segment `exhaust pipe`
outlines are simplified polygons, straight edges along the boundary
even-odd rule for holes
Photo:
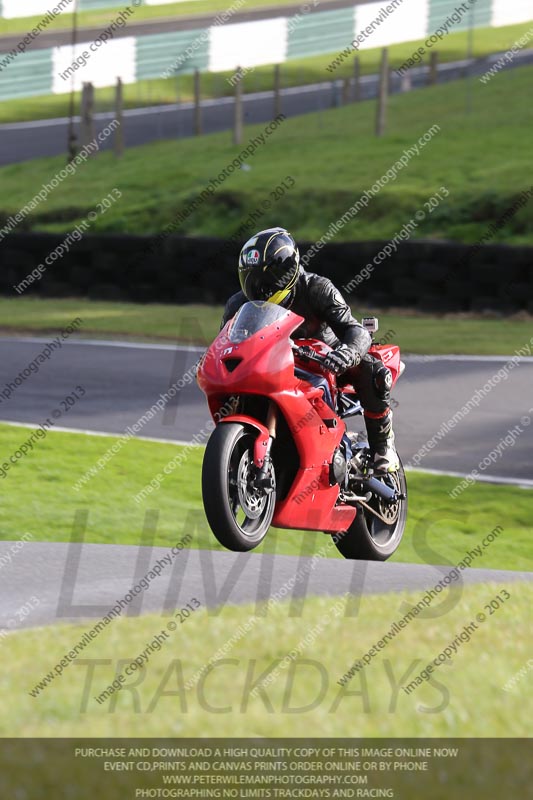
[[[368,489],[383,499],[390,502],[400,499],[395,489],[392,488],[380,481],[374,477],[368,477],[364,482]]]

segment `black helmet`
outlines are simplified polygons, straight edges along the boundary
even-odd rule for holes
[[[249,301],[267,301],[273,303],[286,305],[290,297],[291,289],[295,286],[299,273],[299,251],[293,238],[284,228],[271,228],[259,232],[250,238],[242,248],[239,259],[239,278],[242,290]]]

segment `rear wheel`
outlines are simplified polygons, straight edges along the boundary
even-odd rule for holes
[[[362,559],[376,561],[385,561],[395,552],[401,541],[406,524],[407,512],[407,486],[403,466],[400,461],[400,468],[397,472],[388,474],[382,478],[387,484],[396,488],[397,492],[405,495],[405,499],[390,504],[374,495],[367,504],[381,516],[376,516],[372,511],[359,504],[357,506],[357,514],[350,528],[345,532],[335,535],[334,540],[338,550],[347,559]]]
[[[239,423],[221,423],[214,430],[207,444],[202,467],[202,489],[204,508],[210,526],[217,540],[225,547],[233,551],[248,551],[258,546],[268,532],[275,509],[276,495],[274,471],[271,463],[269,475],[272,487],[268,490],[256,487],[254,482],[257,471],[253,461],[253,450],[258,432]]]

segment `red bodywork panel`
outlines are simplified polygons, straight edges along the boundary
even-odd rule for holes
[[[373,344],[369,350],[369,354],[382,361],[390,370],[392,374],[392,387],[397,382],[400,372],[400,348],[396,345],[385,345]],[[341,387],[343,392],[350,394],[355,393],[355,389],[350,382],[350,370],[338,379],[330,372],[321,370],[316,364],[311,363],[303,365],[307,370],[321,374],[327,379],[333,398],[335,401],[338,390],[337,386]],[[319,354],[325,356],[332,348],[323,342],[313,339],[297,339],[296,344],[313,348]]]
[[[214,418],[230,395],[257,395],[268,398],[283,415],[294,440],[300,463],[293,482],[285,498],[277,503],[273,520],[274,525],[284,528],[319,530],[334,532],[346,530],[355,518],[356,508],[348,505],[336,505],[340,489],[337,484],[330,486],[330,467],[335,450],[339,447],[346,428],[345,424],[323,400],[322,391],[294,375],[295,364],[290,335],[304,322],[300,316],[287,310],[286,315],[241,341],[233,343],[229,337],[234,319],[229,321],[207,351],[198,368],[198,385],[207,396],[210,411]],[[240,422],[254,427],[259,433],[254,450],[254,462],[259,468],[263,463],[269,435],[265,423],[245,414],[227,415],[221,422]],[[392,346],[376,346],[371,349],[391,370],[396,381],[399,368],[399,348]],[[298,366],[326,377],[334,401],[338,392],[335,376],[315,363],[302,361]],[[318,340],[298,340],[297,345],[307,344],[324,356],[332,348]]]
[[[254,464],[259,468],[263,466],[267,446],[269,438],[269,433],[267,428],[260,422],[256,419],[248,415],[238,414],[234,414],[226,417],[220,420],[219,424],[231,422],[242,423],[250,426],[256,429],[259,434],[256,439],[254,446]]]
[[[396,345],[372,345],[369,351],[370,354],[379,359],[388,367],[392,374],[392,386],[394,386],[398,379],[400,374],[400,348]]]

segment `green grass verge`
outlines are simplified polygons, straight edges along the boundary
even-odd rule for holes
[[[0,509],[0,539],[15,540],[25,533],[30,533],[35,541],[70,541],[76,510],[88,510],[86,542],[140,545],[145,513],[156,508],[159,513],[154,545],[162,546],[173,545],[187,532],[193,536],[192,548],[221,549],[209,529],[202,510],[200,478],[203,447],[194,447],[183,453],[181,464],[166,477],[159,488],[138,504],[132,499],[183,450],[180,446],[132,439],[91,480],[76,491],[72,486],[115,444],[115,439],[52,431],[34,447],[33,451],[8,470],[6,478],[0,479],[3,488]],[[394,561],[430,564],[457,563],[498,524],[505,530],[486,550],[476,565],[489,568],[532,570],[533,546],[531,520],[531,492],[510,486],[474,485],[454,500],[447,495],[460,479],[409,472],[409,519],[403,543],[394,557]],[[321,533],[272,530],[258,551],[311,555],[326,543]],[[2,462],[28,438],[29,429],[0,424]]]
[[[228,9],[228,0],[185,0],[185,2],[178,2],[162,5],[143,5],[136,8],[134,16],[130,18],[130,22],[134,24],[147,20],[152,20],[190,16],[215,14]],[[85,41],[82,29],[86,27],[100,27],[104,28],[110,24],[124,8],[124,4],[117,3],[115,7],[78,12],[78,41]],[[10,36],[20,33],[24,34],[29,31],[42,20],[42,16],[34,16],[0,20],[0,36]],[[49,24],[45,31],[71,30],[73,14],[63,13]],[[294,0],[248,0],[242,10],[266,6],[283,6],[289,4],[294,4]]]
[[[182,74],[175,78],[144,80],[124,86],[124,108],[133,108],[159,104],[173,104],[192,100],[194,95],[193,76],[189,74]],[[353,71],[353,60],[348,59],[332,73],[325,69],[338,53],[331,53],[287,61],[281,67],[282,85],[288,87],[350,77]],[[20,121],[69,115],[70,94],[61,94],[11,100],[0,103],[0,122]],[[532,27],[530,22],[499,28],[483,28],[475,31],[473,52],[476,57],[482,57],[495,52],[506,51]],[[231,71],[202,74],[201,94],[204,99],[234,94],[234,89],[227,79],[235,73]],[[468,35],[466,31],[450,34],[439,46],[439,58],[442,63],[463,59],[468,49]],[[273,86],[273,68],[270,64],[255,68],[243,78],[243,91],[248,92],[271,90]],[[419,40],[389,46],[389,56],[392,68],[398,68],[424,41]],[[360,53],[360,58],[362,74],[378,73],[382,48],[373,48]],[[115,87],[104,87],[95,89],[95,111],[114,110]],[[80,108],[81,92],[76,94],[76,108]],[[181,10],[193,3],[184,3],[179,6]],[[220,10],[226,0],[220,1]],[[145,10],[156,11],[155,7]]]
[[[186,691],[183,687],[254,613],[253,607],[225,607],[218,617],[199,609],[151,657],[145,671],[125,681],[136,685],[132,692],[126,688],[99,706],[95,699],[165,625],[168,619],[156,616],[114,620],[84,652],[85,664],[71,665],[35,699],[28,693],[76,643],[90,625],[57,625],[51,638],[49,627],[10,634],[7,647],[9,669],[3,670],[0,680],[4,700],[0,728],[1,736],[42,737],[165,736],[444,737],[528,737],[530,728],[528,715],[523,713],[528,689],[527,678],[512,691],[504,693],[503,686],[531,657],[531,644],[526,635],[533,597],[532,584],[507,584],[511,598],[476,631],[470,641],[462,645],[453,659],[435,670],[432,680],[408,695],[400,689],[444,649],[504,586],[500,584],[465,587],[446,614],[432,619],[416,619],[343,689],[336,684],[344,672],[388,631],[393,621],[405,613],[402,603],[414,604],[420,600],[421,592],[363,596],[357,618],[343,616],[345,602],[334,598],[307,598],[302,618],[289,616],[287,603],[279,603],[227,652],[228,661],[219,665],[206,680]],[[250,697],[250,685],[265,670],[272,672],[294,647],[299,658],[280,670],[261,695]],[[88,683],[88,659],[101,659],[95,663],[92,681]],[[442,787],[435,786],[432,798],[450,798]],[[301,643],[311,633],[311,645]]]
[[[140,340],[167,340],[208,344],[218,335],[222,306],[188,305],[142,304],[66,299],[0,298],[0,331],[6,335],[21,332],[56,334],[67,326],[73,319],[79,317],[84,321],[79,330],[81,336],[133,338]],[[434,354],[464,354],[511,355],[529,340],[531,332],[531,318],[525,315],[505,318],[454,314],[438,316],[411,312],[378,310],[381,334],[394,331],[387,339],[399,343],[403,353]],[[373,310],[362,306],[353,306],[354,315],[359,319]]]
[[[352,219],[337,234],[334,241],[381,240],[394,236],[444,184],[451,194],[419,224],[413,237],[475,242],[511,207],[520,191],[530,187],[530,132],[533,121],[533,105],[523,101],[530,89],[533,67],[503,73],[489,84],[473,86],[473,113],[465,115],[465,83],[458,82],[391,97],[387,137],[377,140],[373,134],[375,101],[309,115],[284,121],[248,161],[249,170],[236,170],[172,232],[176,234],[197,235],[244,236],[243,223],[254,209],[269,207],[261,216],[260,227],[284,223],[297,238],[314,241],[325,233],[331,222],[338,220],[390,167],[436,123],[441,129],[426,147]],[[241,148],[231,145],[229,132],[204,137],[162,142],[130,149],[118,163],[110,152],[102,154],[70,176],[25,221],[32,230],[66,231],[82,221],[112,189],[119,188],[124,196],[103,215],[99,215],[90,230],[94,232],[153,232],[164,230],[235,157]],[[65,164],[61,157],[5,166],[0,171],[3,193],[0,217],[19,211]],[[533,236],[531,201],[498,230],[492,241],[531,243]],[[296,185],[275,201],[272,190],[289,174]],[[263,132],[265,126],[249,126],[245,135],[251,137]],[[479,146],[479,130],[484,130],[483,147]]]

